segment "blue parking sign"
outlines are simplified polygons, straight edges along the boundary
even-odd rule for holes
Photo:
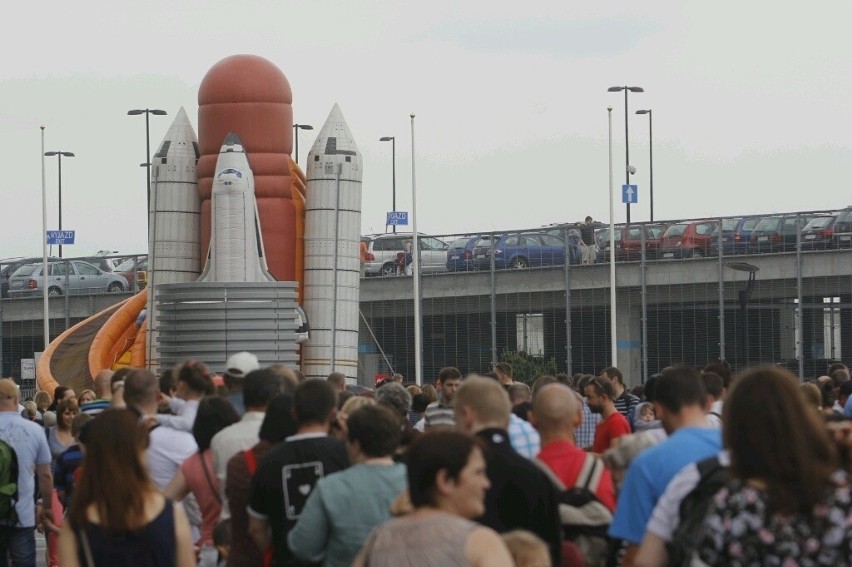
[[[74,244],[75,238],[75,230],[49,230],[47,233],[47,245],[70,245]]]

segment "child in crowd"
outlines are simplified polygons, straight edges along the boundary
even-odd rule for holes
[[[653,404],[647,402],[640,405],[639,412],[639,420],[644,423],[650,423],[656,420],[655,410]]]

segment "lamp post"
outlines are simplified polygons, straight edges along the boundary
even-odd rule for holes
[[[56,156],[58,159],[58,230],[62,231],[62,165],[61,167],[62,157],[75,157],[75,153],[64,151],[50,151],[43,154],[47,157],[51,157]],[[62,246],[59,243],[58,250],[58,254],[61,259],[63,257]]]
[[[128,111],[127,114],[132,116],[144,114],[145,118],[146,144],[146,162],[142,165],[146,167],[147,197],[147,215],[148,223],[150,222],[151,204],[151,179],[150,144],[149,121],[149,115],[153,114],[158,116],[167,115],[166,111],[158,109],[149,109],[133,109]],[[150,225],[148,229],[150,234]]]
[[[759,267],[749,263],[743,262],[729,262],[726,267],[734,270],[748,273],[748,279],[744,288],[738,292],[738,300],[741,311],[741,331],[743,346],[744,357],[743,368],[748,366],[750,357],[748,325],[748,303],[754,288],[756,277]]]
[[[392,211],[395,212],[396,210],[396,200],[395,167],[395,136],[387,136],[379,138],[381,142],[392,141]],[[393,226],[393,232],[396,233],[396,223]]]
[[[608,92],[619,92],[624,91],[625,103],[625,184],[629,184],[630,171],[629,150],[629,134],[628,111],[628,92],[634,92],[638,93],[644,91],[643,87],[633,86],[615,86],[608,88]],[[626,203],[626,222],[630,224],[630,203]]]
[[[649,189],[650,211],[650,221],[653,222],[654,218],[653,175],[653,137],[652,114],[652,109],[646,109],[644,110],[637,110],[635,114],[640,115],[647,114],[649,119]]]
[[[295,142],[295,160],[298,165],[299,162],[299,149],[298,136],[299,130],[313,130],[313,126],[305,124],[293,124],[295,136],[294,134]]]

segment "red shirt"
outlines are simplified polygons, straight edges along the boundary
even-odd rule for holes
[[[567,488],[571,488],[575,483],[588,453],[572,444],[565,441],[554,441],[542,447],[537,459],[545,463],[555,474]],[[614,511],[616,502],[615,493],[610,470],[605,468],[602,473],[600,482],[596,492],[598,498],[610,511]]]
[[[622,414],[616,411],[611,415],[600,422],[596,427],[593,448],[593,452],[598,453],[602,453],[612,446],[612,441],[621,436],[631,434],[631,429],[630,424]]]

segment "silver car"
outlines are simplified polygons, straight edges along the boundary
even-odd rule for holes
[[[59,296],[67,294],[76,295],[109,292],[113,293],[127,290],[129,286],[127,281],[122,275],[103,271],[89,263],[77,260],[57,262],[49,262],[47,283],[49,296]],[[9,278],[9,291],[10,297],[25,297],[40,296],[42,292],[43,279],[42,275],[43,263],[35,263],[19,267]]]
[[[391,233],[363,237],[362,241],[367,242],[368,252],[373,257],[364,263],[364,276],[393,275],[398,275],[397,266],[398,254],[404,252],[405,243],[412,240],[412,233]],[[448,244],[434,237],[418,234],[421,273],[446,272],[446,267]]]

